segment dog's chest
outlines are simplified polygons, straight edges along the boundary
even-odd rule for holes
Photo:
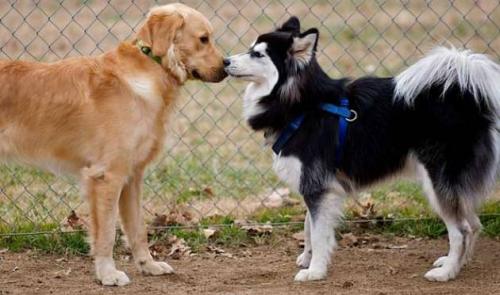
[[[302,162],[297,158],[293,156],[281,156],[273,155],[273,168],[275,172],[280,179],[281,180],[289,185],[291,189],[296,190],[294,191],[299,192],[300,184],[302,173]]]
[[[127,78],[129,86],[136,95],[136,100],[134,104],[134,117],[130,135],[130,142],[133,147],[136,157],[135,162],[138,163],[146,161],[151,157],[151,153],[156,150],[163,140],[165,130],[164,126],[166,121],[165,114],[165,107],[160,91],[157,90],[154,80],[145,76],[136,76]]]

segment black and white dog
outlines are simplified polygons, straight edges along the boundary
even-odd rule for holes
[[[447,281],[456,277],[462,266],[470,260],[481,225],[475,210],[495,183],[499,157],[500,66],[483,55],[454,49],[438,48],[396,77],[390,78],[365,77],[355,80],[330,78],[320,67],[315,57],[319,31],[314,28],[301,33],[299,20],[294,16],[276,31],[259,36],[249,52],[229,57],[225,60],[226,72],[230,75],[250,82],[244,94],[244,116],[253,130],[263,131],[267,141],[273,143],[274,157],[274,169],[280,178],[303,195],[308,209],[305,224],[306,241],[304,252],[297,258],[297,264],[302,268],[295,277],[296,281],[316,280],[325,278],[332,251],[336,243],[333,230],[342,214],[342,204],[345,196],[397,174],[410,174],[421,183],[430,203],[445,223],[449,233],[449,254],[434,261],[434,267],[424,275],[430,281]]]

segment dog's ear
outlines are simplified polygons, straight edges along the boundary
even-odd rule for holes
[[[290,51],[291,55],[298,61],[304,64],[309,63],[313,57],[316,51],[318,41],[319,33],[318,29],[312,28],[303,33],[296,37],[293,37],[293,42]]]
[[[154,14],[149,16],[146,22],[139,31],[136,38],[141,41],[145,46],[150,47],[153,55],[156,56],[162,57],[166,55],[168,50],[174,42],[177,31],[181,28],[184,23],[183,17],[179,14],[175,12],[172,12],[168,14]]]
[[[300,33],[300,23],[299,19],[295,16],[291,16],[277,31],[285,32],[298,33],[296,34]]]

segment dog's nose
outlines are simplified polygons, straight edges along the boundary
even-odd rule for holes
[[[231,63],[230,59],[226,58],[223,60],[223,65],[226,67],[230,65]]]

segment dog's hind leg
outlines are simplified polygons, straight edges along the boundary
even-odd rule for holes
[[[141,204],[142,180],[143,170],[135,171],[134,175],[124,187],[121,194],[119,204],[120,213],[123,229],[127,237],[127,240],[132,252],[135,263],[137,267],[143,274],[152,275],[160,275],[174,272],[173,268],[165,262],[156,262],[151,255],[148,247],[147,234],[141,211]]]
[[[434,268],[429,271],[425,274],[425,278],[430,281],[439,281],[444,282],[455,278],[458,274],[463,264],[468,242],[470,243],[473,233],[468,221],[464,217],[460,209],[454,210],[448,210],[441,205],[441,202],[447,201],[443,198],[439,200],[431,180],[428,175],[427,170],[421,165],[417,167],[422,183],[424,192],[433,208],[441,218],[445,224],[448,232],[449,240],[449,250],[448,255],[439,258],[433,263]],[[462,206],[456,206],[459,208]]]
[[[464,256],[463,257],[462,264],[465,265],[471,262],[475,248],[476,243],[480,233],[482,226],[479,218],[476,212],[474,204],[467,204],[466,205],[464,201],[464,210],[463,210],[466,221],[467,221],[471,231],[466,237],[465,247],[466,247]]]
[[[311,236],[311,229],[310,214],[308,209],[305,219],[304,224],[304,249],[303,253],[298,256],[296,262],[297,266],[301,268],[307,268],[309,267],[312,255]]]
[[[118,214],[118,204],[121,191],[127,177],[115,170],[110,170],[103,167],[90,166],[92,167],[82,169],[82,187],[89,203],[91,220],[90,225],[90,232],[91,248],[94,259],[97,279],[104,285],[115,285],[122,286],[131,282],[125,273],[116,269],[113,257],[113,249],[116,232],[116,221]]]
[[[330,261],[333,250],[336,244],[334,228],[337,224],[342,215],[342,210],[344,198],[341,194],[330,192],[314,195],[306,195],[305,197],[308,207],[310,215],[311,237],[311,241],[312,257],[308,268],[300,270],[295,277],[295,281],[307,281],[324,279],[326,277],[328,265]]]

